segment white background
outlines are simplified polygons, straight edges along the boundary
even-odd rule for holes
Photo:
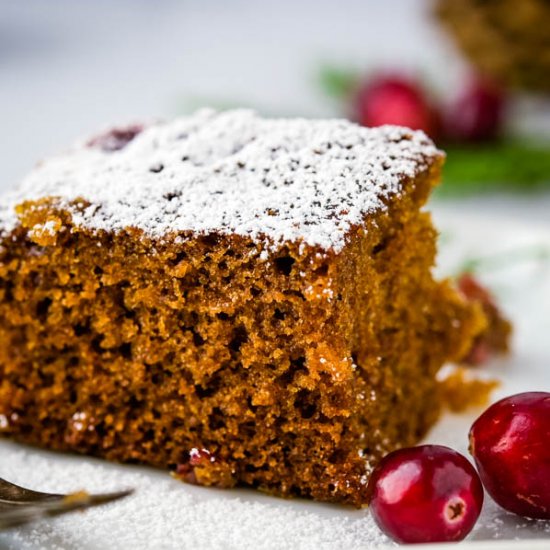
[[[466,67],[433,20],[428,0],[73,0],[0,0],[0,191],[18,182],[37,160],[66,146],[79,136],[89,134],[112,123],[147,118],[174,116],[204,105],[225,106],[243,105],[254,107],[267,114],[318,116],[337,116],[342,108],[323,94],[317,81],[319,69],[325,63],[358,69],[391,68],[417,73],[436,92],[450,96]],[[487,212],[494,210],[519,219],[536,219],[550,223],[550,197],[512,197],[508,196],[456,203],[457,208]],[[538,131],[548,120],[531,115],[529,124]]]

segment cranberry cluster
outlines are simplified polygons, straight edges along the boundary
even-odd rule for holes
[[[489,407],[472,425],[469,436],[471,453],[475,460],[479,474],[465,456],[447,447],[436,445],[427,445],[395,451],[384,458],[372,474],[369,483],[370,510],[378,526],[391,538],[402,543],[440,542],[462,540],[473,528],[480,514],[483,502],[483,485],[498,504],[507,510],[529,518],[550,519],[550,392],[527,392],[507,397]]]
[[[473,142],[490,140],[498,137],[503,127],[506,104],[504,93],[496,84],[484,78],[472,75],[461,88],[457,89],[449,101],[440,104],[427,94],[421,85],[412,78],[397,74],[382,74],[373,75],[358,86],[352,102],[352,117],[364,126],[376,126],[391,124],[409,127],[416,130],[424,130],[431,138],[459,142]]]

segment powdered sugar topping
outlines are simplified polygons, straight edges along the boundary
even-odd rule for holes
[[[43,162],[24,180],[17,190],[4,198],[0,207],[0,225],[9,230],[17,223],[12,207],[23,200],[51,196],[58,197],[62,207],[71,212],[74,224],[96,229],[116,230],[137,226],[154,239],[174,232],[233,233],[264,241],[275,247],[287,240],[339,251],[351,226],[363,222],[365,216],[384,208],[386,199],[401,193],[404,179],[415,175],[440,153],[423,133],[392,126],[368,129],[343,120],[263,119],[251,111],[238,110],[219,113],[204,109],[191,116],[149,126],[142,130],[135,126],[80,144],[64,154]],[[82,198],[90,205],[83,209],[73,203]]]

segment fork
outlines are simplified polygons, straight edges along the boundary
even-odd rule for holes
[[[23,525],[42,519],[101,505],[121,499],[133,493],[133,489],[103,494],[90,494],[83,491],[65,495],[33,491],[19,486],[0,478],[0,530]]]

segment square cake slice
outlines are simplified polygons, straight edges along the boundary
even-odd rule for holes
[[[173,469],[183,480],[204,485],[256,487],[273,494],[364,505],[368,473],[383,453],[416,443],[438,416],[441,399],[435,375],[445,362],[462,356],[485,325],[480,308],[467,303],[448,283],[432,279],[436,233],[423,206],[439,176],[444,156],[423,133],[396,127],[369,129],[341,120],[268,120],[248,111],[204,112],[165,123],[116,129],[80,144],[60,156],[41,163],[15,191],[1,199],[0,222],[0,434],[38,446]]]

